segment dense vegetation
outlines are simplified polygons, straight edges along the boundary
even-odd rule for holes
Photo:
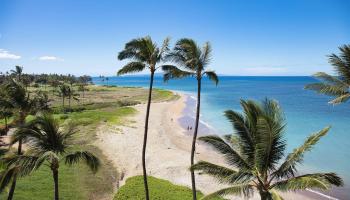
[[[99,86],[89,84],[85,86],[84,97],[79,89],[79,83],[72,84],[72,89],[79,94],[78,101],[71,101],[71,109],[63,109],[61,98],[58,94],[58,88],[47,85],[34,86],[36,82],[33,82],[25,89],[31,98],[41,91],[46,94],[48,110],[53,113],[54,118],[58,120],[60,124],[65,124],[72,123],[79,131],[75,135],[76,143],[72,149],[79,150],[83,146],[101,160],[101,166],[98,172],[94,175],[83,163],[70,167],[63,162],[59,169],[60,199],[89,199],[112,198],[116,183],[119,179],[117,171],[110,161],[102,154],[101,150],[91,144],[96,140],[96,131],[98,126],[103,125],[119,125],[130,122],[126,121],[124,117],[136,113],[135,109],[129,106],[144,102],[147,98],[147,94],[145,90],[141,88],[130,88]],[[27,175],[18,179],[14,195],[14,199],[25,200],[31,199],[36,200],[53,198],[54,190],[52,171],[48,168],[42,167]],[[154,101],[166,101],[177,97],[172,92],[157,89],[153,91]],[[17,128],[17,115],[13,114],[6,118],[9,128]],[[0,121],[0,126],[3,134],[6,134],[5,120],[3,117]],[[35,119],[35,111],[29,113],[25,121],[30,121]],[[0,199],[6,198],[9,186],[0,193]],[[4,79],[9,81],[13,79],[17,79],[15,75],[10,75]],[[1,137],[2,143],[2,145],[6,144],[6,137]],[[3,106],[1,108],[5,110],[12,111]],[[8,82],[7,81],[2,83],[2,87]],[[4,145],[0,150],[7,149]],[[70,85],[69,83],[63,82],[62,84]],[[5,169],[0,167],[0,171]]]

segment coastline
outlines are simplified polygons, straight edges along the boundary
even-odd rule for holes
[[[172,91],[181,97],[176,100],[168,102],[152,103],[151,107],[149,137],[148,142],[146,159],[148,172],[148,176],[154,176],[158,178],[166,179],[175,184],[191,187],[189,165],[190,159],[190,150],[192,137],[191,134],[181,122],[186,117],[184,114],[189,96],[177,91]],[[137,110],[137,114],[127,119],[127,123],[123,126],[111,127],[101,126],[98,131],[96,144],[112,162],[122,175],[120,182],[116,185],[119,187],[123,185],[126,179],[133,176],[142,174],[141,157],[142,138],[144,122],[145,104],[140,104],[133,107]],[[220,155],[213,151],[207,146],[199,142],[196,151],[196,161],[204,160],[225,165]],[[197,189],[207,194],[222,188],[224,186],[219,184],[212,178],[206,175],[196,175]],[[281,195],[286,199],[303,199],[307,200],[322,199],[318,196],[289,192]],[[261,199],[256,193],[251,199]],[[202,123],[200,128],[206,126]]]

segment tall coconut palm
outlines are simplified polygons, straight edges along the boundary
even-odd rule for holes
[[[14,143],[20,140],[27,140],[29,148],[26,154],[15,157],[12,162],[20,166],[30,169],[37,169],[43,165],[50,167],[54,182],[54,199],[59,200],[59,184],[58,179],[59,171],[59,167],[62,161],[69,165],[76,164],[83,160],[91,170],[96,173],[100,165],[100,162],[98,158],[90,152],[86,151],[73,151],[74,139],[73,137],[76,132],[74,127],[70,126],[67,128],[60,127],[58,120],[54,119],[52,115],[48,114],[42,114],[14,133],[11,141]]]
[[[281,196],[276,191],[293,191],[311,189],[329,190],[331,186],[342,186],[344,181],[334,173],[313,173],[301,175],[297,170],[297,165],[303,162],[303,158],[305,153],[311,150],[320,139],[327,134],[329,127],[309,136],[303,144],[291,153],[287,155],[284,161],[280,162],[284,156],[286,145],[286,141],[284,138],[285,124],[283,114],[277,102],[272,100],[266,100],[261,103],[241,100],[241,105],[243,110],[243,114],[230,110],[226,111],[225,115],[232,124],[235,134],[222,137],[214,135],[201,137],[200,140],[210,145],[226,159],[227,166],[222,166],[204,161],[201,161],[191,167],[193,169],[209,175],[230,186],[208,195],[203,199],[209,199],[214,196],[237,195],[248,197],[255,191],[258,191],[262,200],[282,200]]]
[[[163,42],[162,46],[158,47],[156,43],[153,42],[151,38],[147,36],[142,38],[134,39],[127,43],[126,44],[124,50],[119,53],[118,58],[119,60],[130,59],[131,61],[118,71],[118,75],[133,73],[142,71],[147,68],[150,72],[150,78],[148,96],[146,115],[145,119],[144,136],[142,152],[142,158],[143,174],[146,200],[149,200],[149,194],[147,178],[146,163],[145,157],[146,151],[147,140],[148,132],[148,127],[150,108],[152,97],[152,93],[154,77],[154,73],[162,66],[158,66],[163,60],[164,56],[168,50],[169,38],[166,38]]]
[[[318,83],[309,84],[304,87],[307,89],[313,90],[319,93],[336,97],[328,103],[335,104],[339,104],[347,101],[350,97],[350,45],[346,45],[339,47],[340,53],[339,55],[333,54],[329,55],[329,63],[334,67],[337,74],[336,77],[323,72],[319,72],[314,75],[317,78],[322,80],[322,82]]]
[[[201,89],[202,79],[205,75],[217,85],[219,80],[215,72],[213,71],[206,71],[211,59],[211,47],[208,41],[201,49],[194,40],[185,38],[179,40],[174,48],[173,52],[167,55],[167,59],[178,64],[182,69],[169,65],[164,65],[162,68],[165,73],[164,76],[164,80],[167,81],[170,79],[175,78],[194,77],[197,81],[197,98],[196,117],[192,143],[190,164],[193,165],[196,146],[200,113],[201,93]],[[191,177],[192,185],[193,199],[197,200],[196,191],[195,175],[193,170],[191,170]]]

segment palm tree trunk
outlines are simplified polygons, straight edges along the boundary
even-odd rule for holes
[[[71,109],[71,96],[69,96],[69,109]],[[70,111],[69,110],[69,112],[70,112]]]
[[[261,199],[262,200],[272,200],[271,194],[269,192],[263,191],[259,191]]]
[[[200,110],[200,103],[201,85],[201,79],[198,79],[197,97],[197,101],[196,116],[195,126],[192,143],[191,156],[191,166],[194,165],[194,157],[196,146],[196,142],[198,131],[199,122]],[[191,170],[191,178],[192,186],[193,200],[197,200],[196,189],[195,177],[194,170]]]
[[[58,179],[58,169],[54,169],[52,170],[54,182],[54,198],[55,200],[59,200],[59,194]]]
[[[85,92],[85,88],[83,88],[82,93],[83,93],[82,104],[84,105]]]
[[[62,106],[64,110],[65,104],[65,98],[66,97],[62,96]]]
[[[4,118],[5,122],[5,132],[7,136],[8,126],[7,117]]]
[[[16,186],[17,174],[14,174],[13,179],[13,181],[11,187],[9,191],[7,200],[12,200],[13,198],[14,193]]]
[[[16,173],[13,177],[13,179],[11,187],[9,191],[8,198],[8,200],[12,200],[13,198],[14,192],[16,187],[17,175]],[[22,139],[19,139],[18,144],[17,154],[20,155],[22,154]],[[22,112],[20,112],[20,123],[19,123],[21,127],[25,122],[25,114]]]
[[[146,152],[147,141],[148,127],[149,118],[151,101],[152,99],[152,92],[154,76],[154,72],[151,72],[150,84],[149,88],[149,92],[147,106],[145,123],[144,136],[142,154],[142,160],[143,174],[144,184],[145,190],[146,200],[149,200],[149,193],[147,177],[146,164],[145,156]]]

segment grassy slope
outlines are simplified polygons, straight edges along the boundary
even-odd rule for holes
[[[92,145],[95,139],[96,129],[99,125],[103,124],[112,125],[125,123],[124,117],[135,113],[136,111],[131,107],[124,106],[124,104],[139,102],[144,102],[147,96],[147,90],[140,88],[101,87],[100,87],[94,86],[90,86],[88,92],[86,92],[84,102],[86,105],[83,106],[86,110],[79,112],[74,112],[65,114],[61,113],[54,114],[58,118],[63,122],[70,121],[75,123],[79,129],[78,142],[76,146],[77,149],[87,149],[97,155],[102,161],[102,167],[97,174],[93,174],[82,164],[72,167],[65,166],[62,162],[59,172],[59,181],[61,199],[72,200],[100,199],[104,197],[111,197],[113,194],[114,185],[118,175],[111,163],[106,159],[98,148]],[[30,176],[19,179],[15,193],[14,200],[43,200],[52,199],[53,191],[53,181],[51,172],[45,165]],[[170,92],[162,90],[156,90],[154,93],[154,101],[167,101],[176,97]],[[60,100],[56,97],[52,96],[53,102],[53,107],[60,107]],[[78,103],[73,101],[72,108],[83,107]],[[5,199],[6,193],[0,195],[0,199]],[[121,105],[120,101],[124,102]]]
[[[184,186],[180,186],[172,184],[171,182],[153,177],[148,177],[150,193],[150,198],[153,200],[192,200],[192,192],[190,188]],[[144,193],[143,176],[136,176],[130,178],[126,180],[126,184],[120,188],[118,192],[114,198],[114,200],[144,200]],[[204,195],[198,191],[198,198],[200,198]],[[214,198],[211,200],[224,200],[221,198]]]

